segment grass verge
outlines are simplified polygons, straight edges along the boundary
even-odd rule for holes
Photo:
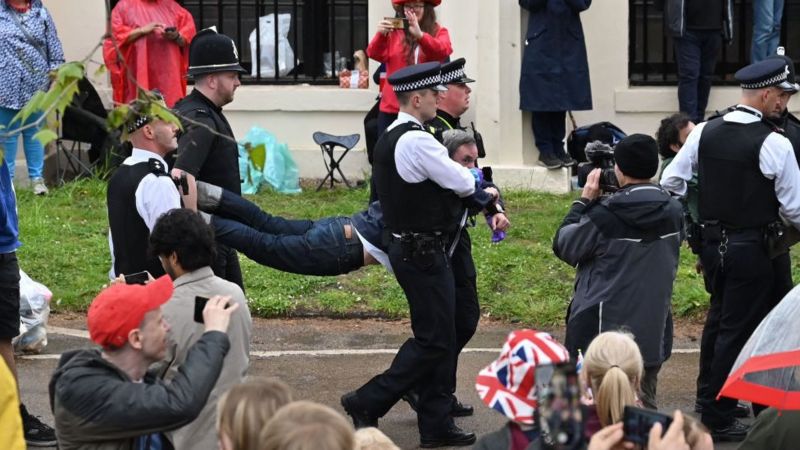
[[[574,269],[557,259],[551,252],[551,240],[573,197],[521,191],[505,191],[505,196],[512,225],[506,240],[498,245],[491,245],[489,229],[481,221],[471,231],[474,257],[478,274],[478,288],[484,316],[532,326],[556,325],[562,323],[572,288]],[[84,311],[93,297],[107,281],[110,259],[108,248],[104,182],[97,180],[80,180],[52,190],[47,197],[37,197],[27,190],[17,192],[22,246],[19,251],[20,266],[32,277],[53,290],[53,310]],[[392,276],[379,266],[366,267],[350,274],[336,277],[317,277],[288,274],[261,266],[241,256],[247,293],[253,314],[264,317],[304,314],[317,314],[333,316],[362,316],[401,317],[407,315],[407,307],[401,290]],[[350,215],[364,207],[368,195],[364,189],[338,189],[287,196],[268,191],[249,198],[271,213],[294,218],[316,218],[334,215]],[[674,292],[673,304],[676,314],[683,317],[701,314],[708,305],[701,277],[694,272],[694,256],[684,247]],[[793,264],[795,279],[800,271],[800,266]]]

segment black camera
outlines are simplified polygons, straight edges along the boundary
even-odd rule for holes
[[[578,187],[584,187],[589,173],[595,169],[601,169],[601,174],[599,182],[601,190],[606,193],[611,193],[616,192],[620,187],[614,169],[614,149],[610,146],[600,141],[594,141],[587,144],[585,148],[585,152],[588,162],[582,163],[577,167]]]

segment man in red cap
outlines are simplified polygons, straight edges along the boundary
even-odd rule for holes
[[[58,430],[57,435],[61,448],[164,448],[162,444],[168,445],[162,433],[189,423],[200,413],[220,373],[224,358],[230,346],[226,333],[231,315],[239,305],[227,306],[229,297],[211,297],[202,313],[206,331],[189,352],[181,372],[167,385],[146,370],[150,365],[164,358],[169,327],[162,315],[161,306],[172,296],[173,284],[167,275],[144,285],[115,284],[101,292],[93,301],[89,309],[87,323],[91,339],[103,349],[76,350],[63,354],[49,385],[51,404]]]

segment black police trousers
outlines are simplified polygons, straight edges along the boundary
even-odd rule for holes
[[[712,295],[712,300],[704,328],[702,342],[705,348],[702,355],[701,368],[706,363],[707,383],[698,390],[701,397],[697,399],[703,408],[702,423],[711,428],[718,428],[726,426],[733,422],[733,413],[738,400],[724,397],[715,399],[724,384],[742,348],[762,320],[792,287],[789,253],[771,259],[767,256],[761,230],[749,230],[728,234],[727,246],[721,247],[719,241],[704,241],[700,256]]]
[[[386,414],[402,395],[414,387],[418,388],[419,398],[417,410],[419,431],[422,435],[431,436],[439,435],[449,429],[453,423],[450,413],[452,403],[450,390],[456,346],[455,311],[455,282],[452,265],[443,245],[437,245],[435,251],[410,253],[398,239],[393,239],[388,248],[388,255],[397,279],[406,296],[409,306],[413,336],[402,345],[388,369],[372,379],[356,391],[361,402],[371,416],[380,417]]]

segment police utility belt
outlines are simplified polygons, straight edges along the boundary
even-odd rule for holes
[[[424,232],[388,232],[386,237],[391,242],[399,242],[402,250],[403,258],[410,258],[416,256],[428,255],[440,252],[444,254],[449,235],[450,234],[438,231]]]
[[[800,233],[792,226],[788,226],[780,221],[775,221],[761,227],[740,229],[727,227],[716,220],[702,222],[693,226],[689,232],[689,239],[695,239],[704,243],[713,245],[720,244],[720,253],[723,257],[729,241],[748,240],[760,241],[764,246],[769,258],[774,258],[788,252],[791,246],[800,241]]]

